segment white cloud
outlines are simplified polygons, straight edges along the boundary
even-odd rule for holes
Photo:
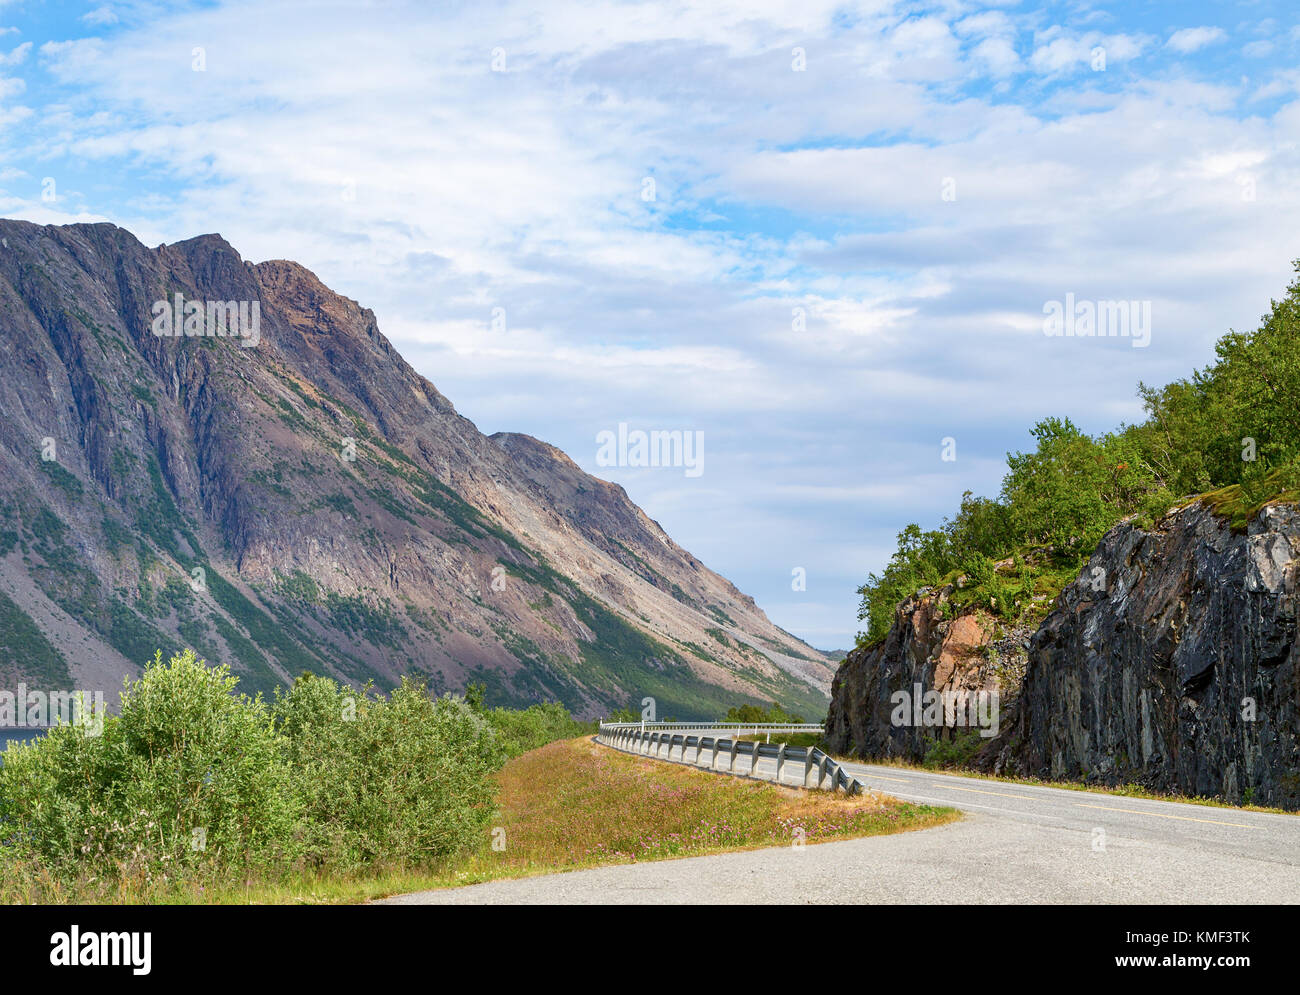
[[[1030,64],[1035,71],[1051,75],[1064,73],[1087,67],[1103,68],[1108,65],[1128,62],[1140,55],[1148,45],[1148,39],[1141,35],[1117,34],[1105,35],[1099,32],[1091,32],[1080,35],[1068,35],[1058,26],[1040,34],[1037,39],[1038,44],[1030,57]]]
[[[82,15],[81,20],[89,25],[100,26],[109,25],[117,23],[119,19],[117,13],[109,5],[101,5]]]
[[[850,638],[857,587],[906,521],[937,522],[966,490],[996,491],[1004,451],[1030,444],[1025,429],[1044,414],[1065,413],[1094,431],[1136,414],[1132,385],[1163,382],[1209,360],[1211,340],[1230,326],[1247,327],[1285,283],[1300,215],[1299,105],[1239,121],[1240,83],[1140,71],[1155,40],[1114,20],[1101,32],[1053,26],[1032,35],[1014,10],[915,14],[907,4],[871,4],[841,28],[839,0],[692,5],[591,3],[501,4],[486,27],[480,11],[397,3],[380,23],[325,5],[305,19],[292,5],[250,2],[164,14],[142,31],[41,45],[41,63],[64,89],[0,149],[0,183],[45,175],[63,161],[106,178],[140,178],[123,201],[41,206],[0,195],[0,210],[43,221],[106,214],[154,243],[219,230],[248,258],[296,257],[333,287],[371,306],[397,347],[485,430],[526,430],[560,446],[594,472],[594,431],[622,420],[707,431],[707,491],[649,475],[617,477],[684,546],[758,596],[788,602],[789,565],[804,562],[827,593],[799,615]],[[1041,304],[1069,292],[1092,299],[1152,299],[1156,326],[1147,351],[1042,337]],[[1094,46],[1130,75],[1088,71]],[[939,464],[937,440],[958,437],[959,463]],[[1294,94],[1295,78],[1281,72],[1264,85]],[[205,46],[206,72],[191,70],[191,48]],[[504,48],[508,72],[491,72],[492,48]],[[998,80],[998,99],[980,96],[981,76]],[[491,308],[506,308],[507,329],[491,331]],[[1259,199],[1243,201],[1240,177],[1250,175]],[[806,72],[791,71],[794,46],[807,52]],[[655,178],[655,200],[642,200],[644,177]]]
[[[33,46],[32,42],[24,42],[17,46],[8,53],[0,53],[0,66],[16,66],[21,64],[25,61]]]
[[[1227,34],[1220,28],[1203,26],[1192,28],[1185,28],[1174,32],[1166,42],[1166,46],[1183,54],[1189,54],[1207,46],[1225,39]]]
[[[974,56],[984,64],[992,75],[999,77],[1010,75],[1020,68],[1021,61],[1011,41],[1003,38],[989,38],[980,42],[973,50]]]

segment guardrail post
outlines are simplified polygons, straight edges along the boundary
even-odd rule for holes
[[[710,762],[710,770],[717,770],[717,759],[719,751],[719,742],[715,737],[713,740],[713,745],[712,754]]]
[[[737,739],[732,739],[730,747],[730,761],[728,769],[729,773],[735,773],[735,766],[739,743]]]
[[[814,752],[812,748],[805,749],[803,786],[806,790],[810,786],[809,783],[815,763]]]
[[[751,777],[755,776],[760,753],[760,744],[755,741],[752,745],[749,775]]]
[[[783,783],[782,782],[787,750],[787,744],[783,742],[778,745],[775,782],[779,784]]]

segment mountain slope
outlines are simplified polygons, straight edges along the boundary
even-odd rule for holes
[[[42,226],[0,220],[0,568],[1,682],[113,689],[157,650],[192,644],[211,662],[229,662],[247,687],[265,690],[306,670],[387,686],[410,673],[445,691],[483,680],[491,702],[520,703],[555,697],[585,716],[655,697],[660,715],[709,715],[739,701],[772,701],[820,715],[833,671],[829,659],[773,625],[750,599],[678,546],[615,485],[589,476],[554,448],[522,434],[483,435],[401,357],[379,331],[374,315],[290,261],[250,264],[216,234],[150,249],[115,225]],[[186,301],[257,302],[257,338],[155,335],[158,306],[180,294]]]

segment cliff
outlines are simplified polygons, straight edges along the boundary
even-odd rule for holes
[[[1177,508],[1148,531],[1128,521],[1110,529],[1076,579],[1063,589],[1051,611],[1027,640],[1023,679],[1017,679],[1015,634],[993,634],[954,672],[943,663],[959,659],[958,648],[978,643],[970,623],[934,620],[943,591],[903,603],[887,639],[876,648],[851,652],[835,678],[828,731],[833,750],[870,757],[897,756],[920,760],[936,730],[896,729],[884,704],[890,692],[917,680],[928,689],[957,681],[993,688],[989,668],[1005,676],[998,735],[990,741],[969,739],[974,767],[993,772],[1114,785],[1133,782],[1155,790],[1300,809],[1300,673],[1297,669],[1296,567],[1300,546],[1300,511],[1289,505],[1267,505],[1238,530],[1204,501]]]

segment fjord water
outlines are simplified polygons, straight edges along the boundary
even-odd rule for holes
[[[19,728],[10,728],[0,727],[0,763],[3,763],[3,752],[11,742],[25,742],[39,737],[45,730],[41,729]]]

